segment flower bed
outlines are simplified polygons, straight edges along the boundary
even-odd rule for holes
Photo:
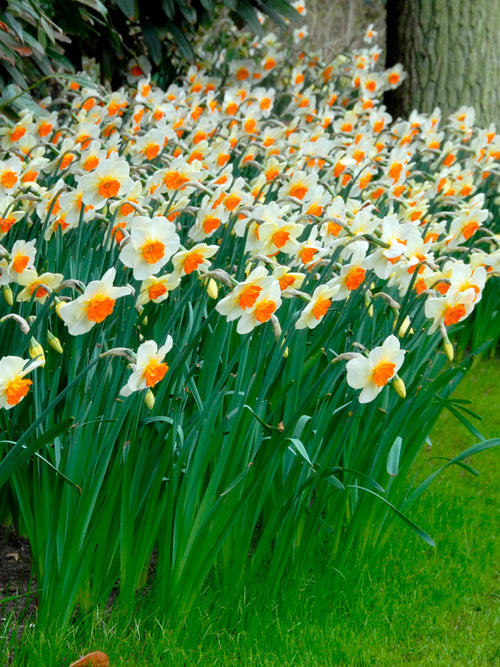
[[[129,608],[145,585],[153,608],[183,616],[193,605],[208,576],[228,602],[254,581],[268,598],[288,573],[307,569],[314,558],[334,558],[341,568],[388,537],[391,516],[400,516],[432,545],[432,539],[400,512],[407,502],[408,470],[465,367],[448,365],[454,354],[447,330],[465,319],[479,303],[486,281],[500,271],[499,239],[489,225],[500,142],[493,129],[476,129],[473,110],[465,107],[446,119],[414,112],[408,121],[393,121],[382,106],[382,93],[402,81],[402,69],[380,70],[373,31],[366,32],[366,49],[325,62],[307,55],[298,30],[287,49],[272,32],[261,39],[215,30],[199,39],[200,64],[189,69],[185,80],[163,91],[154,86],[143,63],[131,63],[129,88],[109,93],[95,83],[74,79],[60,100],[47,100],[0,129],[3,154],[0,163],[2,274],[0,389],[3,449],[0,473],[3,509],[17,516],[29,536],[40,595],[39,622],[68,621],[74,608],[104,603],[119,580],[118,604]],[[147,580],[148,564],[156,548],[155,578]]]

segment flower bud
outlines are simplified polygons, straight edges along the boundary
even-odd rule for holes
[[[47,340],[50,347],[60,354],[64,353],[63,352],[63,349],[60,340],[53,334],[49,331],[47,331]]]
[[[208,280],[207,285],[207,292],[208,296],[212,299],[217,299],[218,295],[218,287],[216,282],[211,276]]]
[[[150,411],[154,406],[155,402],[155,398],[153,393],[151,389],[148,389],[145,395],[144,400],[145,404]]]
[[[13,292],[9,285],[7,285],[3,287],[3,295],[5,300],[9,306],[13,306]]]
[[[392,381],[392,385],[397,394],[403,399],[406,398],[406,389],[404,381],[397,375],[396,374]]]
[[[445,352],[447,356],[450,361],[453,361],[454,357],[454,349],[452,344],[448,338],[444,339],[444,343],[443,347]]]
[[[40,362],[40,366],[44,366],[46,362],[45,355],[44,351],[40,343],[32,336],[29,345],[29,356],[33,359],[39,358]]]
[[[409,329],[411,324],[411,320],[407,315],[400,326],[398,333],[399,337],[403,337],[407,332]],[[410,329],[410,333],[412,333],[412,330]]]

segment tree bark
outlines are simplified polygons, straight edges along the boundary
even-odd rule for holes
[[[462,105],[473,106],[476,111],[476,125],[485,126],[494,121],[500,129],[500,0],[387,0],[387,66],[400,62],[409,76],[398,89],[388,92],[385,100],[389,111],[393,116],[407,118],[413,109],[423,112],[430,112],[438,105],[445,116],[455,111]]]

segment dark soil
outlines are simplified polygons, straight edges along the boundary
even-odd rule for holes
[[[36,590],[36,584],[31,572],[31,550],[27,539],[16,535],[12,527],[0,526],[0,623],[4,622],[8,616],[15,614],[18,625],[23,625],[23,620],[36,614],[37,605]]]

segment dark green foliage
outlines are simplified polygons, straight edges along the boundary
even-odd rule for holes
[[[94,57],[100,66],[102,82],[108,81],[115,87],[123,83],[127,64],[132,59],[144,54],[150,60],[159,83],[165,84],[176,76],[184,63],[194,61],[194,53],[191,43],[198,30],[211,24],[222,12],[226,12],[237,27],[247,26],[257,34],[262,31],[258,16],[259,11],[268,16],[278,25],[284,27],[285,19],[296,20],[299,16],[288,0],[164,0],[152,2],[148,0],[110,0],[105,4],[99,0],[3,0],[0,3],[0,83],[3,87],[12,82],[24,88],[44,77],[62,71],[81,71],[83,56]]]

